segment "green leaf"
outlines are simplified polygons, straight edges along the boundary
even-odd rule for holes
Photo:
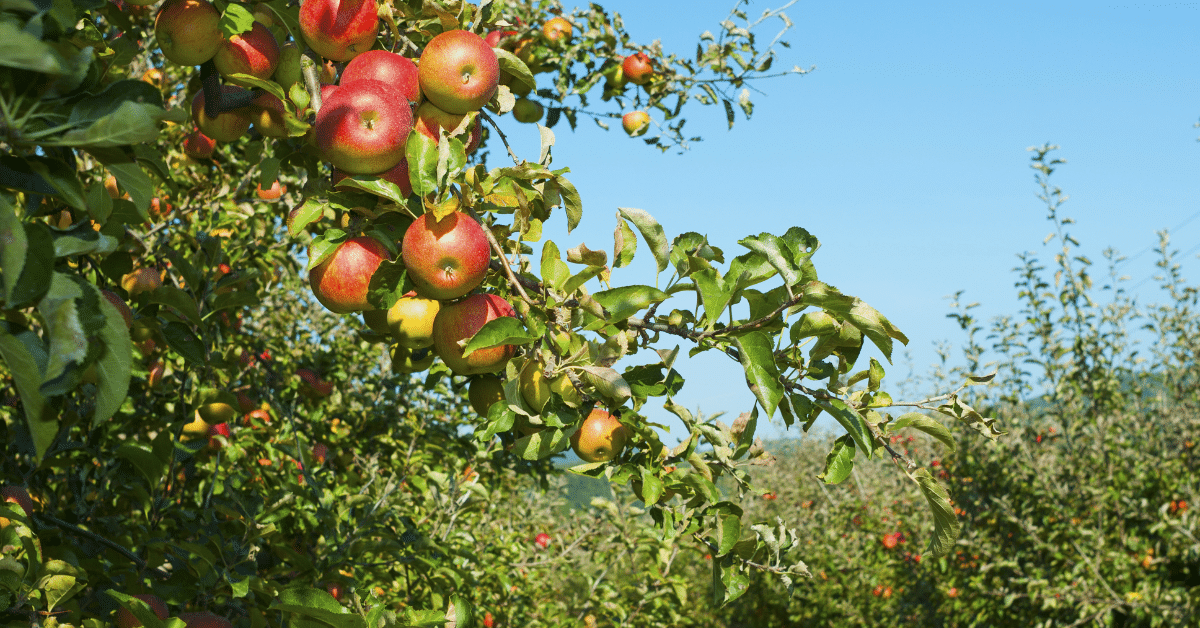
[[[591,266],[606,267],[608,258],[606,251],[589,249],[586,244],[581,244],[568,250],[567,253],[567,261],[576,264],[585,264]]]
[[[115,147],[154,142],[158,139],[160,121],[168,119],[168,112],[157,106],[128,101],[124,101],[111,113],[91,123],[84,128],[69,131],[56,140],[48,140],[39,143],[48,146],[93,147]]]
[[[120,185],[130,196],[141,222],[149,221],[148,209],[150,202],[154,195],[154,186],[152,182],[139,165],[130,155],[119,149],[94,146],[87,151],[99,160],[117,180]]]
[[[65,75],[71,72],[72,64],[56,50],[44,42],[37,36],[26,32],[19,28],[17,20],[0,22],[0,66],[29,70],[43,74],[56,75]]]
[[[124,608],[129,609],[134,616],[141,621],[144,628],[173,628],[185,626],[180,619],[160,620],[146,602],[127,594],[119,592],[113,589],[107,589],[103,592],[117,600]]]
[[[399,186],[378,176],[368,175],[350,175],[338,181],[335,187],[359,190],[384,198],[400,205],[405,205],[407,201]]]
[[[747,592],[749,585],[749,579],[747,575],[735,571],[731,569],[726,569],[722,575],[723,583],[725,590],[725,599],[723,604],[726,605],[740,597]]]
[[[116,452],[116,456],[129,462],[144,476],[151,487],[156,487],[162,478],[164,464],[151,450],[131,443],[120,445]]]
[[[227,39],[233,36],[242,34],[252,30],[255,20],[251,12],[242,5],[232,2],[227,5],[219,21],[219,27]]]
[[[770,336],[761,331],[754,331],[733,339],[739,350],[739,359],[745,372],[748,385],[769,418],[773,415],[784,393],[783,387],[779,380],[779,372],[774,360],[773,345]]]
[[[74,104],[68,118],[68,122],[78,126],[91,125],[118,111],[123,103],[145,104],[162,109],[165,104],[159,89],[144,81],[133,79],[114,81],[99,93],[85,97]]]
[[[276,599],[270,604],[270,609],[294,613],[303,617],[318,620],[339,628],[366,628],[366,624],[360,616],[354,614],[347,608],[338,603],[327,591],[313,588],[296,588],[282,590]]]
[[[123,317],[114,305],[99,295],[98,289],[88,283],[88,289],[96,292],[96,297],[106,321],[98,336],[104,345],[103,353],[95,363],[97,374],[97,388],[95,410],[92,423],[99,424],[114,416],[126,398],[131,378],[132,357],[132,343]]]
[[[657,263],[657,269],[660,273],[667,268],[670,262],[670,248],[664,231],[660,224],[646,211],[633,208],[618,208],[620,215],[633,223],[647,243]]]
[[[58,258],[79,255],[98,255],[103,256],[115,251],[119,243],[116,239],[96,231],[87,223],[81,223],[74,228],[65,232],[53,232],[54,256]]]
[[[580,366],[581,374],[585,380],[594,387],[599,395],[617,406],[621,405],[633,395],[630,386],[622,376],[615,370],[608,367],[590,365]]]
[[[577,227],[582,217],[582,203],[581,198],[577,190],[573,184],[563,176],[557,176],[553,179],[559,189],[560,193],[568,220],[568,234]]]
[[[613,268],[619,268],[627,266],[631,263],[635,255],[637,244],[636,237],[626,221],[618,216],[617,226],[614,231],[614,241],[613,264]]]
[[[833,447],[827,455],[825,470],[819,477],[829,484],[839,484],[849,476],[853,468],[853,461],[855,453],[855,442],[847,435],[843,435],[834,441]]]
[[[505,345],[518,345],[529,344],[538,338],[529,334],[525,327],[517,318],[509,316],[503,316],[488,322],[474,335],[464,348],[463,353],[464,358],[468,357],[475,351]]]
[[[204,365],[206,355],[204,343],[191,330],[186,324],[173,320],[162,327],[162,333],[168,345],[187,361],[195,365]]]
[[[188,292],[171,285],[164,285],[146,294],[145,300],[150,303],[155,303],[171,307],[195,325],[201,325],[201,319],[197,304]]]
[[[475,616],[475,607],[471,602],[461,595],[457,594],[451,594],[449,605],[445,616],[446,628],[473,628],[477,624],[474,620]]]
[[[960,533],[960,525],[954,513],[947,490],[933,478],[928,469],[922,468],[916,471],[916,479],[934,515],[935,525],[934,533],[926,550],[935,558],[949,553],[953,547]]]
[[[694,272],[691,276],[701,297],[704,307],[704,318],[707,329],[711,330],[719,320],[732,298],[737,286],[737,281],[726,284],[725,280],[714,267]]]
[[[656,476],[655,476],[650,468],[644,467],[641,470],[641,498],[644,504],[650,506],[658,503],[664,491],[664,486],[662,481]],[[592,463],[593,464],[604,465],[607,463]]]
[[[842,425],[859,449],[865,452],[868,458],[871,458],[873,448],[869,446],[872,441],[869,430],[865,425],[860,415],[839,399],[828,400],[824,399],[817,399],[816,403]]]
[[[78,385],[87,356],[94,321],[82,311],[79,301],[84,297],[83,287],[87,283],[66,274],[55,272],[52,277],[50,288],[37,307],[47,327],[46,335],[49,339],[49,360],[46,366],[40,390],[43,395],[50,397],[66,394]],[[92,297],[94,304],[100,293],[96,292]],[[97,305],[92,313],[99,311]]]
[[[614,323],[625,319],[648,307],[652,304],[664,301],[670,296],[664,292],[650,286],[640,285],[631,285],[598,292],[592,296],[604,307],[609,316],[607,323]]]
[[[889,427],[889,432],[894,432],[906,427],[911,427],[926,433],[940,441],[950,451],[955,451],[955,441],[950,431],[942,423],[931,417],[918,413],[906,413],[895,420]]]
[[[544,284],[556,290],[561,289],[570,275],[568,266],[561,260],[559,249],[553,241],[548,240],[543,247],[541,262],[541,278]]]
[[[422,133],[414,130],[409,135],[406,145],[406,158],[409,165],[410,182],[414,193],[419,196],[425,196],[438,190],[438,168],[439,152],[438,143]]]
[[[291,212],[288,217],[288,234],[293,237],[297,236],[301,233],[312,223],[320,219],[324,215],[325,204],[316,199],[310,197],[304,201],[302,205]]]
[[[40,223],[22,223],[11,211],[11,205],[0,210],[0,245],[0,259],[4,264],[2,270],[5,284],[6,306],[12,309],[23,308],[40,300],[50,287],[54,264],[52,235],[48,227]]]
[[[536,89],[536,82],[532,74],[527,65],[516,56],[509,51],[499,48],[493,48],[501,71],[510,75],[519,83],[530,90]]]
[[[790,329],[790,339],[793,344],[798,344],[802,339],[815,336],[819,337],[837,333],[840,328],[840,324],[834,317],[823,311],[805,312]]]
[[[590,266],[569,278],[562,287],[562,292],[566,295],[571,295],[588,281],[595,277],[605,270],[603,266]],[[563,269],[567,268],[564,262]]]
[[[736,515],[725,514],[717,516],[717,528],[718,546],[715,556],[723,556],[729,553],[740,539],[741,535],[741,519]]]
[[[58,433],[58,411],[47,400],[39,390],[49,357],[41,340],[35,332],[15,326],[5,321],[0,321],[0,352],[11,375],[22,402],[27,424],[39,462],[43,457]]]
[[[791,258],[791,253],[786,244],[782,239],[769,233],[762,233],[758,236],[741,239],[738,243],[755,252],[763,255],[773,268],[781,275],[788,286],[796,285],[800,277],[799,268]]]
[[[528,461],[541,460],[566,450],[570,445],[570,438],[568,433],[556,428],[546,428],[519,439],[513,444],[513,453]]]
[[[857,298],[842,294],[835,289],[820,282],[811,282],[805,285],[803,304],[820,307],[843,317],[857,328],[875,344],[889,361],[893,349],[892,338],[899,340],[904,344],[908,343],[907,337],[891,324],[881,313]]]
[[[31,170],[51,186],[60,198],[74,209],[84,211],[88,208],[82,186],[75,169],[57,159],[29,156],[24,159]]]

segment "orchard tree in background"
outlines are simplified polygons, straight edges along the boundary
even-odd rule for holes
[[[951,446],[954,440],[939,420],[913,411],[893,418],[892,406],[938,411],[995,438],[997,427],[952,394],[898,403],[884,390],[882,364],[857,365],[866,340],[888,357],[904,335],[869,305],[820,281],[812,260],[819,240],[800,227],[744,237],[739,254],[726,254],[694,230],[672,237],[646,210],[619,208],[611,253],[541,240],[547,220],[566,220],[569,232],[582,220],[582,199],[552,155],[558,122],[622,120],[626,131],[655,147],[685,149],[683,107],[693,101],[752,114],[747,82],[767,77],[790,21],[780,9],[751,20],[740,6],[686,58],[629,40],[619,16],[594,5],[568,13],[551,2],[374,2],[325,0],[247,4],[182,0],[161,2],[35,2],[6,4],[0,24],[0,289],[4,408],[0,605],[9,624],[190,626],[571,625],[634,620],[645,625],[687,625],[687,580],[671,567],[681,548],[701,548],[712,557],[712,601],[724,604],[745,593],[752,570],[774,573],[790,588],[807,573],[796,533],[783,521],[745,521],[741,502],[760,496],[750,470],[772,460],[755,434],[758,422],[777,415],[807,431],[823,412],[843,426],[820,477],[832,484],[846,479],[857,458],[887,458],[922,491],[933,513],[928,552],[946,553],[958,533],[954,511],[937,480],[889,443],[897,429],[914,427]],[[572,447],[584,462],[570,471],[632,487],[649,517],[627,517],[601,499],[571,529],[550,531],[513,519],[525,489],[550,486],[554,456]],[[672,401],[684,384],[680,356],[715,350],[740,363],[758,403],[730,425],[691,413]],[[603,572],[542,597],[526,589],[528,570],[553,561],[558,550],[587,552]],[[505,141],[504,126],[545,118],[537,159],[519,157]],[[689,433],[672,448],[642,413],[649,402],[678,415]],[[657,263],[657,286],[620,284],[618,274],[641,248]],[[774,18],[784,27],[763,49],[753,30]]]

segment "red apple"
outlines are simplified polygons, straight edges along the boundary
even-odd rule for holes
[[[317,465],[323,465],[328,457],[328,447],[322,443],[316,443],[312,449],[311,456]]]
[[[321,95],[323,103],[331,98],[338,88],[337,85],[330,83],[322,83],[320,87],[321,91]]]
[[[358,80],[341,86],[324,102],[315,120],[314,129],[317,145],[323,157],[337,167],[351,174],[371,174],[384,172],[397,165],[404,156],[407,137],[412,127],[412,115],[408,102],[398,89],[382,82],[373,80]]]
[[[505,316],[515,316],[515,312],[509,303],[497,295],[485,294],[474,294],[459,302],[443,306],[435,317],[433,331],[434,349],[451,370],[460,375],[471,375],[497,372],[503,370],[509,359],[515,355],[516,346],[506,345],[475,351],[469,357],[463,358],[463,349],[459,342],[472,338],[487,322]]]
[[[490,31],[485,37],[484,40],[489,46],[494,48],[498,46],[500,42],[503,38],[519,34],[518,31],[503,31],[498,30],[494,31]]]
[[[205,135],[197,128],[185,138],[183,145],[183,151],[187,157],[198,160],[210,159],[215,149],[216,141]]]
[[[333,384],[323,379],[310,369],[302,368],[295,372],[302,382],[301,393],[312,398],[319,398],[328,397],[333,391]]]
[[[208,448],[213,449],[218,449],[222,447],[221,442],[215,438],[220,435],[227,439],[231,438],[231,430],[226,422],[216,424],[210,425],[208,434],[209,440]]]
[[[565,42],[570,40],[573,32],[573,25],[563,17],[559,16],[549,20],[543,25],[542,30],[543,36],[551,43]]]
[[[148,605],[153,613],[160,619],[166,619],[169,613],[168,608],[163,600],[156,595],[148,594],[136,594],[131,596],[144,602]],[[143,623],[134,616],[132,612],[122,606],[117,612],[114,622],[117,628],[133,628],[143,626]]]
[[[249,129],[251,122],[251,108],[243,107],[220,113],[214,118],[209,118],[205,112],[205,104],[204,90],[197,92],[192,101],[192,118],[199,130],[206,136],[218,142],[232,142],[242,137]],[[239,87],[226,85],[221,87],[224,94],[236,94],[246,91]]]
[[[282,187],[279,181],[277,179],[267,191],[263,189],[260,183],[256,189],[256,195],[263,200],[278,200],[286,190],[286,187]]]
[[[624,114],[622,118],[622,124],[623,128],[628,135],[632,137],[637,137],[646,133],[650,125],[650,117],[648,113],[644,111],[635,111]]]
[[[0,487],[0,501],[16,504],[24,511],[26,517],[32,517],[33,507],[33,503],[28,491],[24,487],[11,485]],[[7,527],[12,522],[8,519],[0,516],[0,529]]]
[[[653,61],[649,56],[644,53],[636,53],[625,58],[622,65],[623,75],[629,81],[640,85],[649,82],[652,77],[654,72]]]
[[[217,52],[213,60],[219,73],[226,77],[236,73],[244,73],[266,80],[272,76],[279,62],[280,50],[274,36],[263,23],[255,22],[251,30],[228,38]],[[231,80],[235,84],[242,84]]]
[[[113,305],[119,312],[127,327],[131,327],[133,322],[133,315],[132,311],[129,307],[116,293],[106,290],[101,290],[101,295]]]
[[[243,420],[243,424],[254,429],[256,420],[261,422],[265,425],[270,423],[271,419],[269,412],[261,408],[253,410],[244,416]]]
[[[164,56],[174,63],[185,66],[199,65],[213,58],[217,53],[223,42],[223,35],[218,25],[221,15],[213,5],[205,0],[168,0],[160,9],[155,22],[155,36]]]
[[[375,309],[367,301],[367,291],[372,276],[382,261],[390,259],[390,254],[383,244],[368,236],[359,236],[345,241],[338,245],[334,253],[309,271],[310,288],[321,303],[333,312],[342,313]]]
[[[411,102],[417,102],[420,98],[420,92],[417,66],[409,59],[398,54],[383,50],[370,50],[355,57],[347,64],[340,77],[340,84],[344,85],[357,80],[378,80],[394,86]]]
[[[477,132],[480,122],[477,116],[473,116],[471,112],[463,114],[455,114],[444,111],[432,103],[427,101],[417,108],[414,121],[414,129],[435,141],[439,141],[439,131],[444,130],[448,136],[459,136],[466,144],[470,144]]]
[[[551,542],[551,536],[545,533],[539,533],[535,538],[535,544],[544,549],[549,546]]]
[[[178,618],[184,621],[186,628],[232,628],[232,624],[227,620],[210,612],[202,612],[194,613],[191,612],[178,614]]]
[[[418,293],[426,298],[439,299],[452,299],[466,294],[481,284],[486,274],[490,260],[489,243],[483,229],[473,218],[461,212],[454,212],[439,221],[429,212],[415,220],[406,231],[401,249],[405,265]]]
[[[467,31],[455,30],[438,34],[427,44],[421,56],[419,66],[419,79],[421,90],[425,98],[447,112],[461,114],[478,110],[489,101],[496,92],[499,76],[499,65],[495,54],[490,46],[476,34]]]
[[[402,159],[401,162],[391,169],[376,176],[384,180],[389,181],[397,185],[400,189],[403,196],[406,197],[413,195],[409,173],[408,164],[406,159]],[[335,168],[332,172],[332,183],[335,185],[340,181],[348,176],[347,173],[340,171]]]
[[[304,39],[313,50],[323,57],[338,62],[348,61],[359,54],[371,49],[377,37],[378,21],[376,2],[372,0],[302,0],[300,8],[300,26]]]

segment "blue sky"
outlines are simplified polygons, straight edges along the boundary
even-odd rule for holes
[[[1035,251],[1049,261],[1052,251],[1041,242],[1051,227],[1038,200],[1026,148],[1048,142],[1063,146],[1057,155],[1069,161],[1054,177],[1071,199],[1062,212],[1079,222],[1071,230],[1093,261],[1107,245],[1131,256],[1157,243],[1154,231],[1175,226],[1200,212],[1200,129],[1191,127],[1200,117],[1200,3],[1001,2],[997,3],[798,2],[787,11],[796,24],[775,67],[816,66],[814,73],[760,82],[754,117],[728,132],[720,108],[693,106],[687,129],[705,138],[684,155],[662,154],[617,131],[606,133],[584,123],[575,134],[559,126],[554,166],[569,166],[585,205],[582,227],[568,235],[561,221],[546,230],[563,250],[580,242],[611,251],[616,207],[638,207],[656,216],[670,236],[692,230],[705,233],[728,253],[741,254],[737,239],[764,231],[780,234],[795,224],[821,238],[822,248],[814,259],[821,279],[876,306],[910,337],[908,351],[919,373],[935,361],[934,342],[959,339],[945,297],[961,289],[983,319],[1018,310],[1012,271],[1020,251]],[[733,3],[699,1],[681,11],[679,3],[605,2],[606,10],[620,12],[630,33],[640,42],[661,39],[666,50],[689,54],[703,30],[715,30]],[[713,355],[679,366],[688,383],[677,402],[709,413],[749,411],[753,400],[735,363]],[[1200,276],[1194,248],[1200,246],[1200,219],[1174,232],[1174,247],[1190,252],[1183,271],[1194,281]],[[632,267],[616,271],[615,282],[654,284],[653,265],[643,244]],[[537,158],[537,129],[503,119],[519,155]],[[1148,252],[1122,266],[1134,284],[1154,274],[1153,255]],[[1156,299],[1153,280],[1138,288],[1144,302]],[[900,354],[888,374],[900,378],[907,372]],[[780,4],[754,2],[747,10],[752,16]],[[768,23],[762,32],[768,40],[777,25]]]

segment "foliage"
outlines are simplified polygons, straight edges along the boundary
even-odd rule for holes
[[[869,305],[820,281],[813,260],[819,240],[801,228],[743,238],[740,255],[726,254],[693,230],[673,238],[647,211],[620,208],[611,264],[607,252],[541,242],[542,225],[560,208],[570,230],[582,217],[582,201],[563,168],[552,167],[555,116],[594,115],[582,109],[618,50],[653,50],[661,71],[631,97],[614,84],[600,98],[614,106],[653,105],[669,123],[655,145],[682,145],[683,104],[723,102],[732,119],[731,90],[768,72],[779,37],[760,50],[740,9],[702,42],[695,62],[628,41],[618,17],[593,6],[569,16],[580,31],[568,44],[542,40],[536,28],[558,4],[398,2],[384,5],[383,47],[414,54],[439,31],[517,25],[514,53],[496,53],[513,84],[532,82],[534,71],[548,71],[537,97],[553,101],[536,162],[514,155],[492,114],[482,113],[514,164],[491,168],[454,137],[431,141],[415,131],[406,143],[412,196],[380,177],[356,175],[333,185],[308,135],[321,101],[314,58],[304,56],[304,80],[288,84],[234,75],[284,103],[285,138],[250,135],[221,145],[212,161],[183,155],[187,110],[197,92],[221,93],[211,63],[196,69],[171,66],[154,47],[150,8],[80,0],[5,4],[0,32],[0,239],[5,452],[0,464],[5,484],[25,487],[37,500],[32,517],[6,506],[0,581],[6,623],[100,626],[132,593],[154,592],[178,611],[213,611],[241,626],[473,625],[488,604],[520,625],[559,625],[570,617],[684,626],[685,616],[663,591],[687,600],[686,578],[667,575],[684,544],[700,543],[715,557],[708,580],[714,605],[736,602],[761,570],[791,589],[808,571],[797,556],[801,540],[785,523],[747,517],[743,504],[762,494],[750,472],[768,456],[755,434],[758,421],[776,414],[807,429],[825,412],[847,430],[826,455],[824,478],[831,484],[849,477],[861,459],[890,456],[932,509],[931,552],[947,553],[959,529],[944,488],[889,440],[905,425],[947,442],[950,432],[925,414],[889,415],[890,405],[942,412],[993,438],[1001,432],[955,392],[915,402],[892,401],[879,362],[855,366],[867,340],[889,358],[903,334]],[[485,226],[494,257],[482,289],[511,301],[520,316],[484,326],[466,349],[515,344],[522,350],[506,367],[505,397],[480,418],[462,403],[467,382],[438,361],[420,376],[390,360],[385,336],[315,303],[305,273],[350,235],[369,234],[394,250],[405,227],[426,211],[439,216],[461,209]],[[613,462],[576,465],[571,471],[622,485],[636,481],[650,519],[626,519],[613,503],[597,502],[586,520],[560,528],[603,572],[563,578],[563,595],[530,608],[516,603],[512,565],[532,564],[528,532],[511,495],[550,483],[552,457],[564,451],[580,421],[597,404],[615,411],[632,433],[631,446]],[[671,401],[685,381],[676,367],[685,341],[689,354],[718,350],[742,365],[757,406],[730,426],[691,413]],[[389,307],[410,287],[402,262],[389,262],[371,277],[371,305]],[[637,254],[639,238],[666,277],[658,287],[616,284],[614,274]],[[689,435],[671,449],[641,411],[653,400],[681,417]],[[543,409],[533,409],[519,390],[519,372],[538,368],[555,384]],[[298,7],[276,0],[259,7],[279,38],[296,37]],[[226,36],[247,31],[255,20],[248,5],[219,2]],[[292,191],[279,203],[250,196],[278,180]],[[509,112],[515,99],[506,87],[488,105],[493,115]],[[137,607],[145,626],[179,625],[150,617]]]

